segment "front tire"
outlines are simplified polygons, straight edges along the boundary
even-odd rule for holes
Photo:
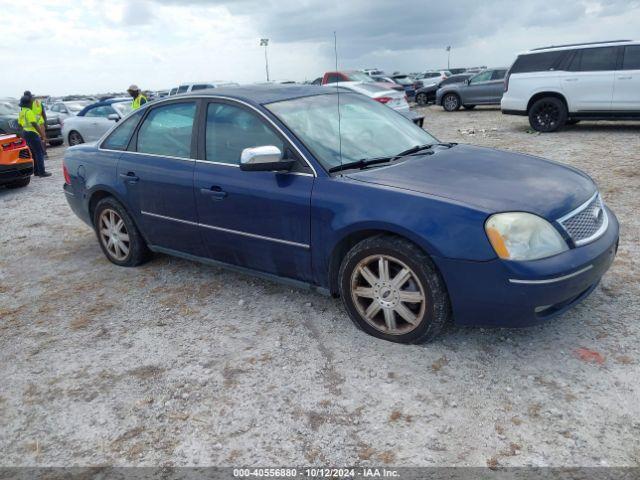
[[[545,97],[536,101],[531,107],[529,111],[529,120],[531,128],[540,132],[551,132],[556,131],[566,124],[567,118],[567,109],[563,101],[555,97]]]
[[[93,222],[100,246],[107,259],[117,265],[127,267],[137,266],[145,262],[151,256],[146,243],[124,206],[113,197],[106,197],[99,201],[95,209]]]
[[[457,94],[453,93],[449,93],[444,95],[442,99],[442,105],[445,111],[451,112],[459,110],[461,106],[460,98]]]
[[[373,336],[393,342],[414,344],[430,341],[438,335],[450,319],[450,303],[444,283],[431,259],[416,245],[400,237],[381,235],[366,239],[354,246],[344,258],[339,273],[340,293],[350,318],[361,329]]]
[[[70,146],[78,145],[84,143],[84,140],[80,133],[74,130],[69,133],[68,138],[68,142]]]
[[[417,105],[422,106],[426,106],[428,103],[428,98],[426,93],[420,93],[416,95],[416,99],[415,100]]]

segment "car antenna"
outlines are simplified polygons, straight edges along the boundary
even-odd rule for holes
[[[336,82],[336,94],[337,102],[338,124],[338,133],[339,149],[340,167],[343,163],[342,154],[341,125],[340,102],[339,84],[338,65],[337,39],[337,35],[335,30],[334,33],[334,50],[335,60]],[[340,174],[343,176],[343,173]]]

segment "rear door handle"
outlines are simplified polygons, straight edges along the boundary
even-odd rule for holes
[[[565,81],[570,82],[575,82],[579,80],[576,78],[566,78]]]
[[[201,188],[200,191],[203,195],[211,196],[212,200],[222,200],[228,195],[226,191],[224,191],[221,187],[217,186],[212,186],[210,189]]]
[[[619,76],[618,79],[623,80],[630,80],[634,77],[630,76]]]
[[[136,173],[132,172],[127,172],[126,174],[121,172],[120,177],[124,179],[129,183],[134,183],[139,181],[139,177],[134,174]]]

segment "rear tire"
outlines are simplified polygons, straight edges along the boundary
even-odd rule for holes
[[[420,93],[416,95],[416,99],[415,100],[417,105],[422,106],[426,106],[428,103],[428,98],[426,93]]]
[[[80,133],[74,130],[69,133],[68,138],[68,142],[70,146],[78,145],[84,143],[84,140]]]
[[[118,266],[133,267],[142,264],[150,258],[150,252],[143,238],[124,206],[113,197],[105,197],[97,203],[94,213],[93,222],[100,246],[107,259]]]
[[[459,96],[454,93],[448,93],[443,96],[442,101],[442,105],[444,110],[450,112],[456,111],[460,109],[461,105],[461,101]]]
[[[13,181],[10,183],[6,184],[6,188],[10,189],[21,188],[26,186],[29,185],[29,184],[31,180],[31,176],[28,177]]]
[[[551,132],[556,131],[566,124],[567,118],[567,109],[563,101],[555,97],[543,97],[534,103],[529,110],[529,120],[531,128],[540,132]]]
[[[394,342],[414,344],[430,341],[440,333],[451,317],[450,303],[444,282],[429,256],[414,244],[403,238],[387,235],[379,235],[363,240],[352,248],[343,259],[339,273],[340,294],[351,320],[361,329],[375,337]]]

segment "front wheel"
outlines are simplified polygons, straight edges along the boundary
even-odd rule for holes
[[[458,95],[454,93],[445,94],[445,95],[442,99],[442,105],[444,109],[449,112],[452,112],[460,109],[461,103],[460,99]]]
[[[417,105],[424,106],[428,104],[428,100],[427,95],[426,93],[418,93],[416,96],[415,100]]]
[[[418,246],[404,239],[392,236],[375,236],[358,243],[346,256],[342,263],[339,274],[341,296],[351,319],[361,329],[373,336],[398,343],[422,343],[433,339],[439,334],[450,318],[449,300],[444,283],[431,260]]]
[[[143,263],[149,258],[150,253],[142,236],[131,218],[122,204],[112,197],[106,197],[98,202],[94,214],[94,226],[102,250],[108,260],[119,266],[132,267]]]
[[[536,101],[531,107],[529,111],[529,120],[531,128],[537,131],[544,132],[552,132],[557,130],[564,126],[567,119],[567,109],[564,103],[559,99],[555,97],[545,97]]]
[[[84,140],[80,133],[74,130],[69,133],[68,138],[68,142],[70,146],[78,145],[84,143]]]

